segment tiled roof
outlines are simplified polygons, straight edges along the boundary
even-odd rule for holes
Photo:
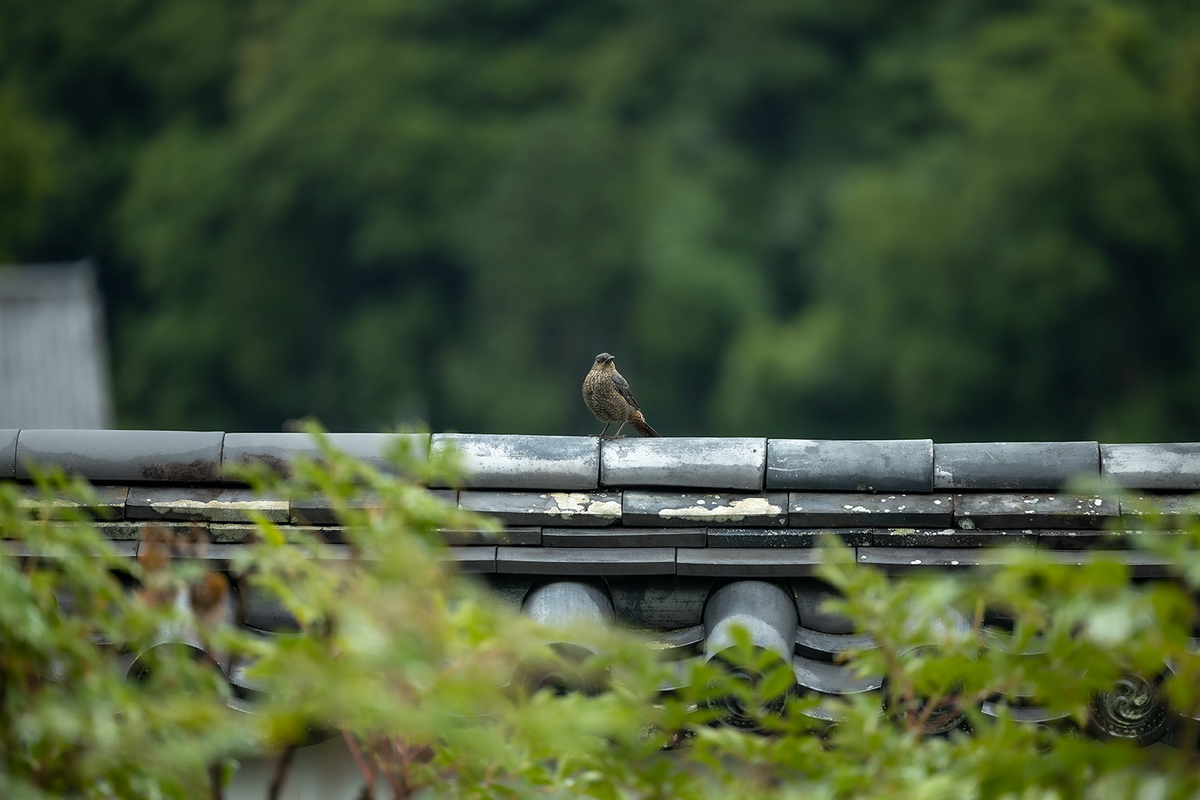
[[[111,403],[102,309],[91,261],[73,263],[0,268],[0,427],[101,428],[111,424]]]
[[[877,690],[879,683],[855,676],[835,661],[838,653],[863,645],[846,620],[818,609],[829,588],[813,576],[824,551],[813,546],[822,534],[834,534],[854,549],[856,560],[892,572],[965,572],[997,561],[989,545],[1023,543],[1051,562],[1079,565],[1101,557],[1124,561],[1135,577],[1163,577],[1170,565],[1134,544],[1151,512],[1171,518],[1200,511],[1188,493],[1200,490],[1200,443],[1114,444],[1083,442],[936,444],[929,440],[825,441],[752,438],[680,438],[601,440],[591,437],[447,434],[330,434],[332,444],[385,470],[395,469],[383,455],[400,435],[421,452],[456,448],[465,469],[460,487],[429,490],[448,504],[497,517],[504,527],[496,538],[479,531],[446,531],[447,557],[491,584],[498,596],[540,618],[586,606],[626,626],[652,632],[662,649],[715,648],[724,606],[747,608],[786,641],[799,686],[832,695]],[[146,525],[176,526],[208,535],[202,557],[223,563],[252,535],[251,509],[280,525],[306,528],[332,542],[335,555],[350,556],[330,503],[317,497],[260,497],[233,479],[230,465],[261,461],[283,471],[298,456],[317,457],[317,446],[307,434],[149,431],[0,430],[0,475],[28,480],[28,464],[54,465],[92,480],[109,515],[98,527],[129,556],[135,556]],[[279,607],[248,591],[242,596],[242,625],[269,632],[291,624]],[[1105,481],[1128,490],[1120,495],[1099,489]]]

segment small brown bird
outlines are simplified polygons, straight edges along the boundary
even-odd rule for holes
[[[615,368],[614,357],[606,352],[596,356],[593,366],[585,378],[582,387],[583,397],[588,408],[599,420],[606,423],[600,434],[602,438],[612,422],[619,422],[620,426],[613,438],[617,438],[625,423],[631,424],[644,437],[662,437],[646,421],[627,381]]]

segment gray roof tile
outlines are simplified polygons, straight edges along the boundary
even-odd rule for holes
[[[879,567],[889,572],[928,571],[932,567],[955,570],[986,566],[995,566],[1005,563],[1007,556],[984,548],[937,548],[885,547],[859,547],[856,551],[858,563]]]
[[[547,575],[668,575],[675,573],[675,548],[522,548],[501,546],[497,553],[497,568],[500,572]]]
[[[537,546],[542,545],[542,527],[506,527],[497,532],[481,530],[442,530],[441,534],[445,543],[450,546],[490,545]]]
[[[1063,550],[1096,549],[1134,549],[1137,538],[1146,535],[1141,531],[1132,530],[1078,529],[1038,530],[1038,544],[1040,548]],[[1176,535],[1178,531],[1162,531],[1162,535]]]
[[[342,524],[333,502],[323,495],[309,494],[295,494],[289,500],[289,518],[293,524],[328,526]],[[347,509],[351,511],[360,511],[381,508],[381,501],[377,495],[371,492],[362,492],[344,501]],[[428,489],[428,494],[440,501],[452,506],[457,505],[457,492],[453,490],[439,489]]]
[[[471,546],[463,547],[448,548],[438,553],[438,558],[447,561],[452,561],[460,573],[493,573],[497,571],[497,546]]]
[[[680,548],[677,555],[677,574],[684,575],[723,577],[751,577],[770,578],[807,576],[812,575],[815,567],[822,563],[823,555],[821,550],[805,549],[742,548],[704,548],[700,549]]]
[[[768,444],[766,488],[814,491],[877,492],[930,492],[933,487],[933,440],[831,440],[771,439]]]
[[[239,552],[245,553],[244,548],[235,543],[211,543],[205,539],[194,542],[190,542],[185,545],[172,547],[172,558],[184,561],[218,562],[222,565],[228,565]],[[138,552],[143,554],[143,548],[148,547],[147,542],[143,540],[138,543]],[[195,533],[194,526],[187,533]]]
[[[1108,444],[1100,445],[1102,475],[1128,488],[1174,491],[1200,491],[1200,443],[1162,443],[1158,444]]]
[[[796,650],[806,656],[828,662],[837,661],[839,656],[850,652],[873,649],[877,646],[870,634],[853,633],[835,634],[810,629],[802,625],[797,627],[796,638]]]
[[[338,526],[316,526],[290,524],[280,529],[288,542],[301,542],[311,540],[333,544],[343,543],[345,538],[345,529]],[[244,543],[256,541],[260,533],[256,525],[248,523],[208,523],[209,540],[215,543]]]
[[[589,490],[597,488],[599,468],[599,441],[592,437],[467,434],[435,434],[432,439],[432,451],[438,455],[449,451],[457,453],[463,470],[461,484],[465,488],[490,489],[536,489]]]
[[[626,528],[622,527],[606,528],[547,528],[542,531],[542,544],[549,547],[705,547],[706,531],[702,528]]]
[[[879,689],[883,685],[882,677],[878,675],[859,676],[853,666],[825,662],[796,655],[793,660],[793,670],[798,685],[807,689],[831,695],[846,695],[863,693]]]
[[[43,543],[35,540],[0,540],[0,546],[13,558],[52,558],[52,550]],[[139,541],[127,539],[113,539],[108,542],[109,549],[117,555],[131,559],[136,557]],[[89,556],[99,555],[100,551],[98,548],[95,552],[89,552]],[[57,555],[59,551],[54,548],[53,555]]]
[[[298,622],[275,595],[262,589],[253,581],[244,577],[238,583],[240,602],[242,613],[241,621],[243,625],[256,630],[266,632],[292,632],[299,629]]]
[[[57,516],[54,512],[55,508],[68,508],[73,509],[86,508],[92,516],[102,520],[115,521],[124,518],[127,499],[130,490],[128,486],[103,485],[91,487],[95,497],[95,502],[82,503],[78,501],[55,498],[48,509],[43,501],[41,491],[35,486],[25,485],[21,486],[22,497],[22,506],[28,509],[41,511],[51,517]]]
[[[1167,577],[1171,572],[1172,566],[1168,558],[1160,554],[1141,550],[1072,550],[1070,551],[1042,551],[1041,557],[1050,562],[1067,565],[1085,565],[1101,561],[1113,561],[1126,565],[1130,571],[1130,575],[1137,578],[1158,577]]]
[[[934,489],[947,489],[1045,491],[1058,491],[1070,480],[1081,477],[1096,477],[1099,473],[1099,444],[1091,441],[1074,442],[1014,442],[934,444]]]
[[[725,438],[671,437],[673,438],[623,439],[604,441],[601,452],[600,484],[607,487],[639,486],[697,488],[717,488],[733,490],[762,490],[767,449],[766,440],[757,438]]]
[[[314,437],[307,433],[285,432],[268,432],[264,433],[225,433],[221,465],[239,466],[255,463],[265,464],[284,476],[290,473],[292,464],[298,459],[320,460],[321,450]],[[385,473],[395,473],[397,469],[390,455],[396,448],[407,447],[419,457],[425,458],[430,445],[431,434],[409,433],[326,433],[325,437],[334,448],[356,458]],[[230,470],[229,481],[234,470]]]
[[[20,431],[17,447],[17,478],[30,478],[30,466],[35,464],[44,469],[55,465],[69,474],[76,474],[94,482],[204,483],[220,481],[222,432],[107,430],[25,430]]]

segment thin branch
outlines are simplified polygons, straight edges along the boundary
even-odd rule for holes
[[[375,779],[374,774],[366,762],[359,748],[355,742],[352,735],[348,731],[342,730],[343,737],[365,781],[364,787],[360,797],[364,800],[371,800],[374,796],[374,783]]]
[[[213,800],[223,800],[222,772],[223,773],[222,765],[220,760],[215,760],[209,764],[208,768],[210,788],[210,795]]]
[[[279,756],[276,762],[271,783],[269,787],[268,800],[278,800],[284,784],[295,750],[292,746],[287,746]]]

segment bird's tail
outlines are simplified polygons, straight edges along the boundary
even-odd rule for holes
[[[628,422],[640,433],[642,437],[653,437],[662,438],[660,434],[649,425],[639,410]]]

